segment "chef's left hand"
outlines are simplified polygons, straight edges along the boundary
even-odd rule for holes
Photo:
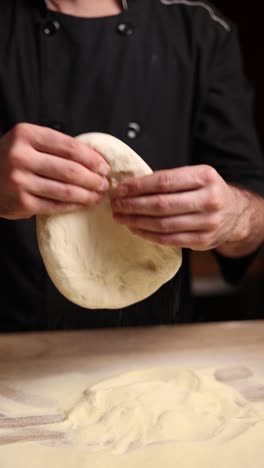
[[[245,236],[245,227],[242,222],[243,214],[247,207],[246,197],[240,197],[240,190],[227,184],[217,172],[212,167],[205,165],[197,165],[159,171],[147,176],[131,178],[124,181],[117,188],[112,201],[113,218],[119,223],[127,225],[130,230],[142,237],[161,244],[202,251],[215,248],[226,242],[236,242]]]

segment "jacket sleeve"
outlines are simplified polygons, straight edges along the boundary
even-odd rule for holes
[[[225,33],[217,50],[215,50],[211,66],[208,69],[208,73],[204,95],[197,123],[194,143],[193,164],[208,164],[214,167],[227,182],[256,193],[264,197],[264,161],[259,142],[257,137],[254,120],[253,93],[244,75],[240,49],[236,31],[234,29]],[[231,283],[236,283],[241,280],[257,253],[257,252],[245,258],[235,259],[226,258],[216,253],[220,268],[225,279]]]
[[[204,94],[197,120],[195,133],[193,155],[193,162],[197,164],[208,164],[214,167],[226,181],[248,189],[264,197],[264,160],[256,132],[254,118],[253,93],[244,75],[240,49],[236,31],[232,30],[231,32],[226,32],[220,44],[213,52],[212,63],[208,67]]]

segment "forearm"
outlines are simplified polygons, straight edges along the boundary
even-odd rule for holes
[[[259,248],[264,241],[264,198],[245,190],[232,187],[237,200],[237,209],[241,211],[240,215],[230,238],[216,249],[220,254],[229,257],[241,257],[249,255]]]

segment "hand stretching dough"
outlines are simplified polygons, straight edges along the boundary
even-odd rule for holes
[[[145,299],[156,291],[176,274],[181,265],[181,250],[173,247],[162,246],[141,238],[131,233],[127,227],[119,224],[113,220],[109,194],[98,206],[73,213],[37,217],[37,233],[39,248],[49,276],[59,291],[71,301],[85,308],[98,309],[109,309],[122,308]],[[104,156],[111,168],[111,183],[112,187],[116,186],[121,179],[128,175],[142,176],[152,172],[146,163],[129,147],[119,140],[109,135],[96,133],[91,133],[77,137]]]

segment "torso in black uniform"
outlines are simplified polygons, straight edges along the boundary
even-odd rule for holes
[[[5,133],[19,121],[48,126],[73,136],[90,131],[97,131],[109,133],[125,141],[155,170],[203,162],[212,165],[227,179],[261,192],[263,185],[260,154],[251,120],[250,102],[242,76],[235,34],[221,16],[213,16],[206,7],[185,5],[178,2],[166,5],[160,0],[132,0],[128,2],[129,9],[117,16],[98,18],[80,18],[48,11],[43,0],[2,0],[0,23],[0,133]],[[11,221],[0,218],[0,251],[1,299],[0,326],[2,330],[33,330],[171,323],[192,321],[187,253],[185,251],[183,265],[178,275],[150,298],[126,309],[115,311],[87,311],[69,302],[56,291],[47,276],[37,248],[35,228],[35,219]]]

